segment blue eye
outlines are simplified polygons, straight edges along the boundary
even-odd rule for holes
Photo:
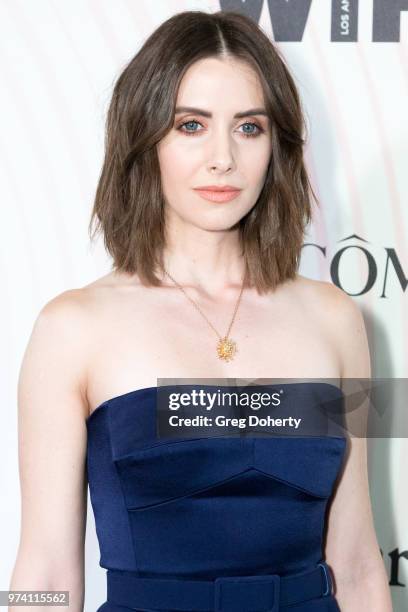
[[[242,132],[242,135],[247,138],[250,137],[255,137],[259,135],[264,132],[263,128],[262,128],[257,124],[253,122],[245,122],[239,127],[246,126],[250,126],[256,129],[249,132],[247,131]],[[177,129],[187,135],[195,135],[202,130],[181,129],[188,126],[197,125],[203,125],[196,120],[190,120],[179,125],[176,129]]]
[[[254,123],[247,122],[242,125],[246,126],[250,126],[254,128],[257,128],[257,131],[249,132],[244,133],[245,136],[256,136],[263,131],[261,127]]]
[[[181,127],[186,126],[193,125],[191,124],[196,124],[200,123],[194,120],[189,120],[191,121],[186,122],[180,125],[178,129],[181,129]],[[198,130],[191,130],[193,131],[187,130],[187,134],[188,133],[196,132]],[[182,129],[181,131],[183,131]]]

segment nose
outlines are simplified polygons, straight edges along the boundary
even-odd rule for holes
[[[220,129],[212,135],[209,141],[209,147],[208,166],[209,170],[217,170],[222,173],[231,170],[235,167],[235,163],[233,149],[233,142],[228,132]]]

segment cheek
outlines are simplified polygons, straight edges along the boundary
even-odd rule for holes
[[[159,156],[160,167],[162,175],[163,181],[168,184],[176,184],[181,180],[187,177],[189,177],[194,169],[194,156],[183,148],[181,147],[167,147]]]
[[[265,148],[264,150],[254,151],[252,155],[248,156],[242,166],[243,171],[247,178],[248,183],[256,187],[258,183],[264,181],[270,160],[270,150]]]

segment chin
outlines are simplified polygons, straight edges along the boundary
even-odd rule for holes
[[[238,226],[240,219],[235,219],[231,220],[231,221],[226,219],[222,220],[208,220],[206,223],[204,220],[198,221],[198,220],[193,224],[201,229],[209,231],[227,231],[232,229]]]

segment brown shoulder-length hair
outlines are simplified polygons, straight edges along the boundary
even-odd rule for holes
[[[296,278],[306,226],[311,219],[311,197],[317,201],[304,166],[303,149],[306,126],[296,85],[278,50],[253,20],[235,11],[204,12],[200,11],[185,11],[172,16],[156,29],[122,71],[115,84],[107,115],[105,137],[105,156],[97,187],[89,228],[92,240],[99,229],[103,232],[105,248],[113,258],[113,269],[132,274],[136,272],[144,285],[159,286],[160,280],[154,273],[163,266],[162,253],[165,245],[164,202],[156,145],[173,128],[177,93],[183,75],[194,62],[203,58],[231,56],[250,65],[259,76],[263,91],[265,104],[272,126],[272,153],[263,188],[254,206],[238,223],[241,246],[247,269],[247,286],[255,286],[259,294],[275,289],[282,281]]]

